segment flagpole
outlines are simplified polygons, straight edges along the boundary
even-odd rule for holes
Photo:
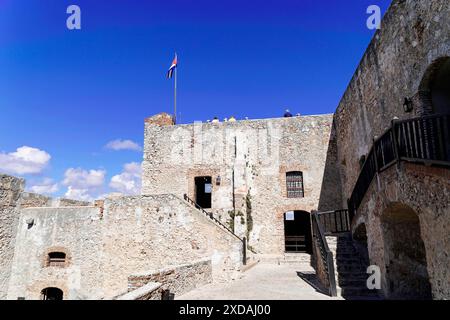
[[[176,106],[177,100],[177,67],[175,67],[174,70],[174,103],[174,124],[176,124],[177,116],[177,110]]]

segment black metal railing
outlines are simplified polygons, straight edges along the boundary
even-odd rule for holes
[[[404,120],[396,120],[392,121],[391,126],[382,136],[375,140],[357,179],[351,195],[348,201],[348,206],[350,221],[352,221],[372,181],[376,175],[396,163],[403,161],[432,165],[450,166],[450,115],[447,114],[420,117]]]
[[[208,212],[205,210],[200,206],[193,200],[186,195],[188,194],[184,194],[184,198],[185,200],[196,208],[203,213],[212,220],[220,226],[229,232],[237,238],[242,241],[244,240],[242,239],[238,236],[230,229],[219,220],[216,218],[214,216],[212,212]]]
[[[187,194],[184,194],[184,200],[191,204],[192,205],[197,209],[203,213],[221,227],[230,233],[242,242],[242,261],[243,265],[247,265],[247,249],[248,249],[246,237],[241,238],[234,233],[234,231],[229,228],[225,225],[219,220],[215,218],[212,212],[208,212],[205,210],[193,200],[189,198]],[[256,252],[250,248],[250,251],[254,253]]]
[[[324,271],[325,271],[327,280],[326,283],[321,283],[328,287],[328,292],[330,296],[336,296],[337,292],[335,274],[333,258],[333,254],[329,249],[325,236],[325,232],[322,224],[320,221],[319,215],[314,211],[311,216],[314,246],[315,247],[313,250],[315,262],[317,264],[321,264]],[[318,268],[316,265],[316,270]]]
[[[322,224],[325,235],[333,235],[350,231],[350,223],[349,214],[347,209],[341,209],[343,210],[338,210],[323,212],[319,212],[317,213],[319,221]]]

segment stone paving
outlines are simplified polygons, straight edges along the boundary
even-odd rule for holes
[[[191,291],[185,294],[174,298],[178,300],[282,300],[338,300],[343,298],[337,297],[333,298],[321,292],[316,280],[313,268],[306,263],[287,264],[265,263],[260,263],[243,273],[242,278],[226,283],[216,284],[218,283],[209,284]]]

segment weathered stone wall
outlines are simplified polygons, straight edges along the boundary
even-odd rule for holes
[[[162,300],[162,284],[157,282],[150,282],[132,291],[126,293],[113,299],[115,300]]]
[[[161,283],[161,290],[169,290],[170,294],[177,296],[204,285],[212,282],[212,271],[211,260],[207,258],[192,263],[175,266],[168,266],[159,270],[132,275],[128,279],[129,291],[133,291],[151,282]]]
[[[103,265],[103,230],[99,215],[99,209],[94,207],[58,208],[26,208],[21,210],[10,283],[8,294],[8,299],[16,299],[21,296],[30,299],[40,299],[41,290],[47,287],[58,287],[64,292],[64,299],[76,299],[99,298],[103,297],[103,288],[104,278],[102,269]],[[52,248],[56,251],[66,251],[70,259],[68,266],[64,268],[58,267],[46,267],[45,262],[47,258],[47,254]],[[27,222],[33,219],[33,224],[30,228]]]
[[[432,64],[441,57],[450,56],[450,3],[446,0],[421,1],[411,0],[401,1],[394,0],[382,21],[381,28],[374,36],[350,82],[335,113],[334,120],[337,134],[337,149],[342,182],[344,207],[351,193],[359,172],[359,161],[362,156],[367,154],[372,144],[373,138],[379,136],[390,126],[391,120],[395,117],[402,119],[413,117],[422,113],[423,103],[417,96]],[[414,108],[412,113],[405,113],[402,105],[406,97],[414,97]]]
[[[5,298],[7,293],[10,274],[14,252],[17,224],[19,217],[19,211],[17,207],[17,203],[25,183],[23,179],[18,178],[6,175],[0,174],[0,300]]]
[[[393,118],[404,119],[430,113],[429,85],[438,65],[450,55],[450,2],[446,0],[422,1],[404,0],[394,0],[386,13],[381,26],[366,51],[334,115],[334,125],[336,129],[337,163],[341,175],[342,189],[342,207],[346,207],[346,201],[350,196],[359,173],[361,157],[367,155],[374,139],[382,134],[390,125]],[[449,178],[445,168],[439,175],[431,167],[402,165],[398,171],[395,166],[379,175],[372,183],[358,211],[357,223],[353,227],[354,231],[360,221],[366,221],[371,264],[380,266],[383,276],[383,290],[388,297],[391,293],[386,278],[386,267],[392,259],[401,262],[404,257],[392,255],[389,251],[392,245],[386,237],[386,231],[380,218],[382,212],[397,202],[411,207],[419,215],[421,234],[427,255],[427,267],[434,298],[449,298],[448,251],[449,220],[450,216],[448,206]],[[412,112],[406,113],[403,108],[405,98],[411,98],[413,108]],[[417,272],[411,269],[405,272]]]
[[[38,207],[59,207],[82,206],[92,206],[90,202],[76,200],[63,198],[56,198],[54,199],[50,197],[35,193],[23,192],[20,197],[20,204],[21,208]]]
[[[36,207],[48,207],[52,206],[52,198],[40,194],[25,192],[23,192],[20,197],[20,204],[21,208]]]
[[[212,210],[219,219],[231,226],[229,213],[235,210],[234,227],[237,234],[241,236],[249,235],[249,244],[260,254],[282,254],[284,250],[284,234],[283,213],[292,210],[317,210],[321,193],[322,181],[327,179],[324,174],[328,145],[330,138],[332,115],[321,115],[257,120],[246,120],[234,122],[208,123],[197,123],[186,125],[156,125],[151,122],[146,122],[143,170],[143,194],[171,193],[180,196],[186,193],[192,198],[196,197],[194,180],[195,176],[212,176]],[[287,171],[302,171],[303,175],[305,194],[305,198],[287,198],[285,177]],[[340,201],[339,193],[340,183],[334,186],[330,185],[326,193],[333,194],[333,198],[324,203],[323,207],[331,207],[330,203],[336,198]],[[332,180],[340,179],[335,166],[328,171]],[[251,218],[253,223],[252,228],[246,221]],[[251,217],[246,214],[251,206]],[[216,182],[220,176],[220,185]]]
[[[380,184],[373,182],[361,205],[356,221],[355,226],[365,223],[368,236],[368,247],[371,264],[377,265],[381,268],[382,282],[382,288],[385,296],[390,297],[392,293],[387,278],[388,271],[386,267],[390,264],[390,260],[408,259],[400,254],[395,255],[389,247],[392,239],[386,239],[386,232],[382,219],[388,208],[395,204],[406,206],[412,209],[418,217],[420,222],[420,237],[408,242],[415,244],[420,240],[424,242],[426,255],[426,267],[434,299],[450,299],[450,271],[448,267],[450,263],[450,212],[448,200],[450,196],[450,173],[448,169],[428,167],[414,164],[402,163],[400,167],[393,166],[380,174]],[[420,270],[412,268],[406,272],[411,274]],[[400,237],[404,236],[398,231],[395,236]]]
[[[53,206],[66,207],[71,207],[86,206],[90,206],[94,205],[90,202],[77,200],[64,198],[56,198],[58,199],[54,199],[54,203]]]
[[[217,225],[204,215],[174,195],[147,196],[127,197],[105,200],[103,214],[100,207],[90,207],[26,208],[21,211],[8,298],[24,297],[28,299],[39,299],[41,290],[45,288],[54,286],[63,290],[65,299],[110,299],[127,290],[129,276],[136,273],[194,261],[204,258],[211,259],[213,279],[219,281],[235,277],[241,265],[242,257],[242,244],[240,240]],[[47,255],[53,247],[55,251],[65,251],[70,258],[67,267],[46,267],[44,263]],[[32,227],[26,222],[33,220]]]
[[[194,261],[203,258],[208,258],[212,259],[213,276],[215,280],[228,280],[236,276],[242,262],[242,242],[234,236],[221,228],[199,211],[187,205],[185,201],[173,194],[136,197],[126,197],[115,200],[105,200],[104,217],[107,226],[103,236],[104,245],[103,250],[108,257],[108,261],[103,270],[115,281],[106,287],[111,287],[111,295],[128,285],[128,276],[136,273]]]

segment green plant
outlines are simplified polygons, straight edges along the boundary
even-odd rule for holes
[[[228,220],[228,225],[231,231],[232,230],[234,233],[234,218],[236,214],[235,214],[234,210],[230,210],[229,212],[228,210],[228,213],[230,217],[229,222]]]
[[[247,225],[247,239],[249,239],[249,236],[253,228],[252,208],[252,204],[251,200],[250,189],[249,189],[246,196],[246,207]]]

